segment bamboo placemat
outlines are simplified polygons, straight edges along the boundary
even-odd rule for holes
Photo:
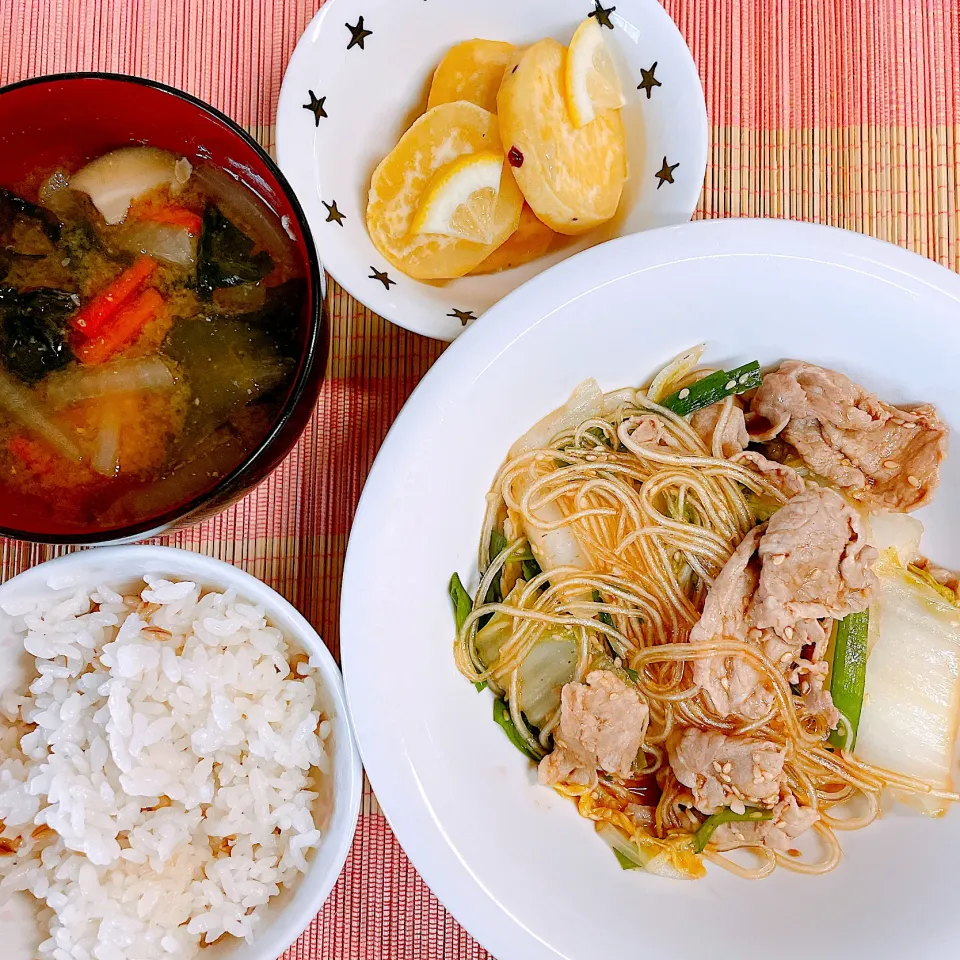
[[[662,0],[692,49],[707,96],[711,142],[705,186],[696,217],[775,216],[834,224],[900,244],[958,270],[958,180],[960,176],[960,7],[955,0]],[[327,377],[314,417],[298,447],[282,467],[243,502],[218,517],[167,541],[235,563],[276,588],[302,610],[338,654],[339,591],[345,546],[357,500],[376,451],[403,403],[443,346],[390,326],[331,283],[329,298],[332,342]],[[129,72],[167,82],[212,102],[272,148],[278,93],[287,58],[318,5],[314,0],[0,0],[0,84],[67,69]],[[480,960],[489,957],[442,908],[404,857],[368,787],[352,852],[337,887],[313,925],[286,955],[286,960]],[[0,574],[4,579],[62,551],[0,541]]]

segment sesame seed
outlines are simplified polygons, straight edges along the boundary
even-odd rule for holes
[[[737,385],[736,379],[732,379],[726,383],[724,389],[729,391],[734,389]]]
[[[730,808],[732,812],[739,815],[743,815],[746,809],[744,804],[742,800],[738,800],[731,803]]]
[[[718,773],[722,773],[722,766],[718,761],[714,761],[712,765],[714,770]]]
[[[729,690],[730,684],[728,677],[723,677],[719,680],[721,685],[724,690]]]
[[[899,469],[899,463],[894,460],[885,460],[882,464],[884,468],[891,469]]]
[[[792,626],[787,626],[784,631],[784,635],[788,641],[793,638],[795,631]]]
[[[774,566],[778,566],[782,564],[786,559],[785,555],[777,555],[772,558],[772,562]]]
[[[744,373],[738,378],[738,382],[742,385],[748,382],[750,378],[750,373]]]
[[[914,422],[905,422],[904,425],[907,429],[918,429],[918,424]]]
[[[731,778],[728,774],[722,773],[719,774],[719,778],[723,783],[728,784],[733,783]]]
[[[760,640],[762,636],[762,632],[759,628],[753,627],[748,632],[748,639],[755,641]]]
[[[788,662],[792,659],[792,653],[788,651],[781,656],[779,662],[784,663],[784,664]]]
[[[690,391],[688,388],[684,388],[679,391],[678,396],[679,399],[686,399],[690,395]]]
[[[732,762],[727,762],[722,765],[722,773],[730,773],[732,769]]]
[[[800,690],[801,688],[801,693],[805,695],[809,692],[810,688],[810,684],[805,681],[801,685]]]
[[[914,488],[920,488],[921,484],[919,480],[913,475],[909,475],[907,478],[907,482]]]

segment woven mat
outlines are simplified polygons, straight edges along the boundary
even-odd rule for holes
[[[712,140],[704,191],[696,217],[773,216],[825,222],[893,241],[959,270],[960,6],[955,0],[662,0],[692,48],[707,95]],[[233,510],[166,541],[235,563],[270,584],[300,608],[337,654],[340,580],[346,543],[357,500],[376,451],[401,406],[443,347],[385,323],[331,283],[329,298],[332,338],[328,375],[313,419],[297,449],[279,470]],[[106,70],[137,74],[170,83],[211,102],[272,148],[278,93],[287,58],[318,5],[312,0],[0,0],[0,84],[61,70]],[[438,904],[401,851],[367,787],[353,850],[333,895],[285,960],[473,960],[489,957]],[[61,551],[0,540],[0,572],[4,579]]]

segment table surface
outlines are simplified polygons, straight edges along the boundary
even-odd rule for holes
[[[661,0],[693,51],[706,94],[711,140],[704,190],[695,217],[770,216],[814,221],[852,229],[907,247],[959,270],[960,5],[953,0]],[[314,416],[297,448],[277,472],[228,512],[163,541],[233,562],[279,590],[315,624],[335,654],[339,653],[339,593],[345,547],[359,494],[379,444],[411,391],[444,347],[388,324],[331,283],[328,298],[332,340],[327,376]],[[0,0],[0,85],[53,71],[98,70],[137,74],[178,86],[222,109],[272,149],[278,96],[286,61],[319,4],[311,0]],[[352,852],[331,899],[284,960],[479,960],[490,957],[445,911],[405,858],[367,786]],[[63,551],[59,548],[0,541],[0,576],[5,579]]]

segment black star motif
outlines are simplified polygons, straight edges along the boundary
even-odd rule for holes
[[[372,31],[364,29],[364,18],[360,15],[357,25],[352,26],[348,23],[344,24],[351,33],[351,39],[347,47],[348,50],[355,46],[359,46],[361,50],[365,49],[364,44],[365,38],[372,35]]]
[[[336,201],[334,200],[331,204],[321,201],[322,205],[328,210],[328,215],[325,222],[335,222],[342,227],[346,216],[338,210]]]
[[[599,0],[594,0],[595,6],[595,10],[588,14],[589,17],[595,17],[600,24],[612,30],[614,26],[610,20],[610,14],[616,10],[615,6],[608,8],[604,8]]]
[[[659,190],[664,183],[674,184],[673,171],[681,164],[677,163],[669,165],[666,157],[664,155],[662,167],[655,175],[659,180],[657,188]]]
[[[369,279],[377,280],[383,284],[385,289],[389,290],[390,286],[396,284],[396,281],[390,279],[386,271],[378,271],[375,267],[371,266],[372,273],[369,277]]]
[[[328,116],[324,108],[326,96],[317,99],[313,91],[309,90],[310,104],[304,104],[303,108],[309,110],[314,114],[316,126],[319,127],[319,120]]]
[[[464,327],[469,322],[477,319],[473,311],[465,311],[454,308],[451,312],[446,315],[446,316],[460,320],[461,323]]]
[[[637,87],[638,90],[644,90],[649,101],[653,88],[662,86],[661,82],[655,78],[655,70],[658,64],[655,61],[649,69],[649,70],[641,68],[642,81]]]

